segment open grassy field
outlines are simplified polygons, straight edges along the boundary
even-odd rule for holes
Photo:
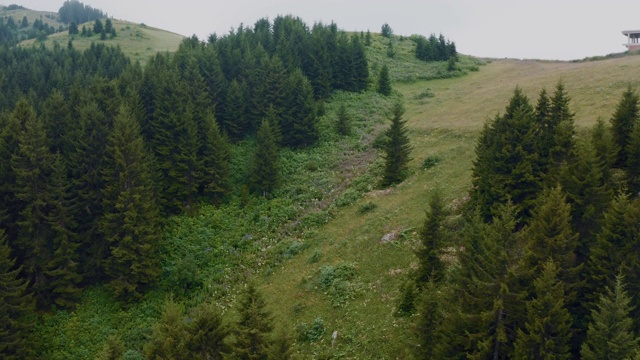
[[[95,34],[90,37],[83,37],[79,35],[71,36],[67,31],[54,34],[48,37],[44,44],[48,47],[53,47],[55,42],[62,46],[67,46],[69,40],[72,40],[73,45],[77,50],[82,50],[90,47],[92,43],[103,43],[108,46],[119,46],[125,54],[129,56],[133,61],[140,61],[142,65],[152,56],[158,52],[172,52],[176,51],[184,36],[145,25],[119,20],[112,20],[117,36],[112,39],[108,36],[106,40],[100,40],[100,36]],[[35,39],[22,42],[20,46],[30,46],[37,45]],[[78,25],[80,31],[84,25],[91,30],[93,26],[93,22]]]

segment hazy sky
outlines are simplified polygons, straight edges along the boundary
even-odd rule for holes
[[[565,60],[624,51],[625,36],[621,35],[622,30],[640,30],[640,0],[416,0],[200,0],[81,0],[81,2],[102,10],[115,18],[144,23],[185,35],[195,34],[203,39],[214,32],[220,35],[241,24],[253,25],[258,18],[290,14],[301,17],[309,26],[318,20],[327,23],[334,21],[342,30],[379,32],[382,24],[387,22],[398,35],[441,33],[456,43],[459,52],[476,56],[522,58],[560,59]],[[16,3],[35,10],[58,11],[64,0],[0,0],[6,4]]]

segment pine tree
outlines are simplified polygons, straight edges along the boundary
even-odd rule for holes
[[[100,222],[100,230],[109,244],[110,254],[106,261],[105,272],[109,279],[109,288],[119,297],[124,299],[139,296],[144,287],[157,277],[160,271],[156,247],[159,223],[159,213],[151,170],[150,159],[141,136],[138,123],[134,120],[126,107],[122,107],[115,119],[114,128],[108,139],[107,152],[105,161],[106,166],[103,172],[105,186],[102,191],[104,212]]]
[[[544,264],[541,274],[534,280],[535,297],[526,303],[527,315],[523,330],[519,328],[515,345],[515,358],[520,359],[571,359],[571,315],[565,307],[564,296],[565,298],[564,283],[558,277],[559,270],[553,261],[549,261]]]
[[[442,341],[440,329],[444,320],[444,315],[442,299],[442,291],[432,280],[425,284],[417,305],[417,317],[414,329],[413,328],[414,335],[417,341],[416,353],[416,357],[422,359],[431,359],[438,358],[436,348]]]
[[[346,104],[342,102],[337,112],[337,119],[335,127],[338,134],[345,136],[351,135],[351,119],[347,111]]]
[[[625,166],[627,170],[626,175],[627,179],[627,190],[629,194],[636,197],[640,197],[640,126],[635,126],[631,135],[630,136],[626,151],[627,155],[627,160]]]
[[[187,325],[186,347],[189,353],[192,358],[201,359],[220,360],[224,359],[224,355],[228,354],[230,349],[226,342],[226,340],[230,333],[229,329],[223,322],[222,316],[216,309],[214,305],[206,302],[200,304],[195,308],[190,316],[191,321]]]
[[[369,80],[369,74],[368,63],[366,53],[366,49],[358,37],[354,35],[351,40],[351,50],[350,48],[352,66],[351,81],[352,86],[351,91],[360,92],[367,89]]]
[[[522,300],[522,289],[520,284],[522,279],[521,257],[519,249],[521,242],[520,236],[517,232],[516,208],[512,203],[499,206],[497,214],[490,225],[484,224],[480,217],[480,213],[476,213],[470,218],[464,231],[463,242],[463,251],[459,252],[460,269],[455,275],[455,286],[451,298],[458,302],[458,315],[454,312],[446,333],[447,343],[439,345],[438,354],[456,358],[466,356],[472,359],[484,359],[488,358],[501,359],[510,358],[513,352],[513,344],[516,338],[516,331],[524,321],[523,316],[525,312]]]
[[[628,292],[634,298],[640,296],[640,258],[637,248],[640,241],[640,202],[636,199],[632,200],[625,196],[620,196],[614,200],[609,209],[605,212],[603,226],[591,248],[590,255],[587,265],[587,283],[589,291],[587,295],[594,301],[596,292],[614,281],[615,274],[621,273],[628,281]],[[637,318],[640,314],[640,310],[635,307],[632,311],[632,317]]]
[[[411,147],[409,143],[408,132],[406,125],[406,120],[401,119],[405,110],[401,102],[397,102],[392,109],[393,115],[390,126],[385,132],[388,138],[388,142],[384,145],[385,163],[382,182],[382,186],[389,186],[403,181],[408,175],[408,164],[410,160]]]
[[[229,190],[228,177],[229,179],[229,163],[230,153],[229,144],[227,138],[221,134],[213,113],[211,113],[204,119],[203,126],[204,138],[202,154],[202,162],[203,166],[202,173],[203,177],[202,192],[211,202],[218,203]]]
[[[615,360],[630,359],[637,359],[639,340],[633,333],[633,321],[630,315],[632,309],[631,300],[624,289],[623,276],[617,274],[613,288],[607,286],[604,293],[600,296],[595,308],[592,312],[592,320],[589,325],[586,341],[582,344],[581,357],[586,360],[607,359]]]
[[[57,152],[53,158],[53,171],[50,184],[51,202],[50,211],[46,218],[52,232],[53,242],[53,258],[48,262],[46,274],[50,279],[50,286],[53,300],[56,305],[67,308],[74,305],[79,296],[80,290],[78,286],[82,279],[78,267],[78,249],[79,245],[75,229],[77,225],[72,216],[73,199],[70,198],[70,184],[67,176],[66,167],[61,155]]]
[[[391,95],[392,88],[388,69],[387,64],[384,64],[379,72],[377,88],[377,92],[385,96]]]
[[[534,210],[525,236],[527,240],[525,256],[526,267],[533,270],[532,277],[537,277],[549,261],[553,261],[557,271],[556,276],[570,288],[576,282],[580,270],[576,256],[576,249],[578,242],[578,234],[571,229],[571,206],[567,204],[561,188],[557,187],[552,189],[543,191],[540,203]]]
[[[533,110],[527,98],[520,89],[516,88],[504,115],[498,116],[484,127],[476,148],[476,159],[473,165],[471,198],[474,205],[478,206],[486,222],[494,216],[499,204],[503,204],[510,200],[517,208],[519,221],[523,222],[529,217],[537,196],[542,187],[542,174],[539,167],[539,159],[537,148]]]
[[[441,258],[445,242],[448,237],[444,225],[447,214],[443,200],[439,192],[435,192],[431,198],[429,205],[429,211],[420,232],[421,247],[416,254],[418,258],[418,268],[416,276],[417,285],[421,287],[430,281],[437,282],[441,280],[444,274],[445,269],[445,265]]]
[[[258,131],[256,148],[254,156],[253,165],[252,177],[251,181],[253,190],[263,196],[268,197],[275,187],[277,182],[278,172],[278,156],[279,151],[272,129],[271,125],[267,120],[263,120],[262,124]]]
[[[227,94],[226,100],[222,105],[224,109],[222,120],[222,129],[234,140],[239,140],[246,134],[249,129],[246,116],[245,94],[246,90],[244,84],[234,79],[230,84]]]
[[[98,228],[98,219],[102,211],[102,197],[101,190],[104,186],[102,172],[105,166],[104,161],[107,139],[111,126],[110,122],[94,101],[82,106],[78,110],[79,114],[78,135],[74,140],[73,146],[75,150],[70,156],[69,166],[72,177],[72,197],[76,198],[77,203],[74,209],[73,217],[78,224],[77,232],[82,241],[80,249],[80,271],[87,281],[95,281],[102,278],[103,262],[107,255],[108,246]]]
[[[24,117],[32,116],[28,102],[20,100],[16,105],[14,112],[8,116],[0,134],[0,224],[10,238],[16,239],[18,231],[17,223],[19,219],[20,204],[15,192],[15,174],[12,168],[12,156],[17,153],[19,148],[18,141],[24,121]],[[17,251],[17,244],[11,242],[10,246]]]
[[[282,132],[282,141],[284,145],[296,148],[309,146],[316,142],[319,136],[319,132],[317,126],[317,119],[316,106],[312,86],[301,70],[297,69],[291,74],[288,83],[288,97],[289,101],[287,110],[282,115],[280,128]]]
[[[601,170],[602,176],[602,184],[608,187],[611,187],[610,183],[612,182],[612,169],[615,163],[618,151],[618,149],[614,141],[610,130],[602,119],[598,118],[597,122],[591,130],[591,147],[594,149],[596,157],[598,160],[598,166]]]
[[[31,114],[25,119],[24,128],[18,139],[19,150],[11,158],[12,168],[16,178],[15,189],[16,196],[20,202],[20,206],[18,246],[24,256],[24,269],[31,281],[31,287],[40,305],[45,305],[49,303],[48,280],[45,274],[46,266],[52,256],[52,250],[50,241],[51,230],[46,221],[50,199],[50,194],[47,188],[52,169],[52,157],[48,147],[48,142],[44,128],[40,118],[36,116],[35,111],[31,109]]]
[[[640,115],[638,106],[640,99],[635,90],[630,87],[629,86],[623,94],[610,121],[613,138],[618,148],[615,166],[624,168],[628,158],[627,149],[631,135],[638,122],[639,117]]]
[[[578,232],[580,240],[576,249],[577,259],[579,263],[585,262],[589,256],[589,251],[602,224],[604,214],[614,196],[606,183],[602,170],[604,166],[592,147],[585,144],[577,144],[571,156],[572,160],[561,169],[559,181],[567,197],[567,201],[571,206],[571,224],[573,231]]]
[[[34,311],[34,302],[31,294],[27,292],[27,287],[28,283],[20,277],[22,267],[15,268],[16,260],[11,258],[11,250],[7,243],[7,239],[4,231],[0,230],[0,356],[4,359],[21,359],[28,358],[31,352],[29,344],[25,341],[32,324],[26,317]]]
[[[160,320],[153,325],[152,333],[144,348],[145,359],[187,359],[189,354],[186,346],[187,336],[187,325],[184,319],[182,306],[171,299],[165,302]]]
[[[240,300],[238,312],[240,318],[234,330],[235,336],[235,341],[232,345],[234,358],[243,360],[256,359],[268,359],[269,351],[271,344],[270,335],[273,329],[271,316],[266,309],[266,305],[262,296],[257,290],[254,285],[250,284]]]

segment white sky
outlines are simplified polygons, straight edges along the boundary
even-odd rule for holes
[[[215,31],[219,36],[242,23],[251,27],[258,18],[290,14],[301,17],[310,26],[318,20],[328,24],[333,20],[342,30],[379,32],[382,24],[387,22],[397,35],[441,33],[456,43],[459,52],[477,56],[494,57],[554,59],[567,60],[624,51],[626,39],[620,31],[640,29],[640,0],[400,0],[170,0],[80,0],[86,4],[102,10],[115,18],[138,22],[185,35],[197,34],[202,40]],[[65,0],[0,0],[4,4],[16,3],[35,10],[57,11]]]

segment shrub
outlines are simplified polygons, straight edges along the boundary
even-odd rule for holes
[[[427,170],[437,165],[438,165],[441,160],[439,156],[435,155],[433,155],[426,158],[423,163],[423,167],[426,171]]]
[[[299,341],[304,342],[313,342],[317,341],[321,339],[325,332],[324,321],[319,317],[314,319],[311,324],[301,323],[296,326],[296,330],[298,334]]]
[[[374,203],[370,201],[368,203],[362,204],[358,210],[359,215],[360,214],[364,214],[369,212],[372,211],[377,208],[377,204]]]

